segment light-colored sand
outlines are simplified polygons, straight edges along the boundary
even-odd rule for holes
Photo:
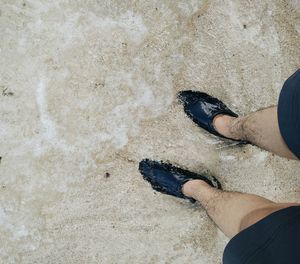
[[[0,166],[0,263],[190,263],[211,264],[220,263],[227,240],[206,215],[202,208],[174,198],[156,193],[142,179],[137,170],[139,160],[145,157],[167,160],[197,172],[208,172],[217,176],[226,189],[251,192],[281,201],[299,201],[300,164],[276,157],[253,146],[237,147],[225,144],[196,127],[184,114],[175,97],[176,93],[183,89],[193,89],[207,92],[222,99],[241,115],[276,103],[283,81],[300,66],[300,8],[298,0],[268,0],[264,1],[230,0],[175,0],[135,1],[113,0],[44,1],[32,0],[17,1],[0,0],[0,28],[1,32],[0,51],[0,155],[2,159]]]

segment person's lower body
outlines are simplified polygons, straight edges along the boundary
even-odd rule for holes
[[[209,216],[223,232],[227,236],[234,239],[230,241],[225,250],[223,258],[225,264],[260,263],[271,264],[280,263],[284,264],[300,263],[300,226],[300,203],[276,203],[262,197],[255,195],[243,193],[222,191],[212,187],[206,183],[200,180],[191,180],[184,184],[182,190],[187,197],[191,197],[199,202],[204,208]],[[298,209],[287,214],[283,211],[284,209],[297,206]],[[283,243],[288,249],[276,248],[278,243]],[[268,256],[270,250],[273,252],[273,256]],[[284,262],[277,259],[286,257]],[[273,216],[275,212],[282,214]],[[273,250],[278,250],[274,254]],[[268,250],[263,249],[268,247]],[[297,248],[295,250],[295,243]]]
[[[291,206],[298,205],[300,206],[300,203],[277,203],[256,195],[237,192],[229,192],[214,188],[203,181],[199,180],[191,180],[184,184],[182,190],[185,196],[191,197],[200,203],[210,217],[217,225],[227,237],[231,238],[238,234],[241,231],[247,228],[270,214],[274,212]]]
[[[212,134],[221,137],[239,141],[242,143],[251,143],[282,157],[298,160],[300,157],[300,139],[299,141],[300,127],[299,123],[300,119],[300,68],[285,82],[279,97],[278,106],[274,106],[260,110],[242,117],[240,117],[230,109],[220,100],[202,92],[189,90],[181,91],[178,95],[179,99],[183,104],[185,113],[200,127]]]
[[[193,201],[198,201],[204,208],[209,216],[216,224],[229,238],[233,238],[226,249],[224,255],[224,264],[253,264],[272,263],[289,264],[300,263],[300,203],[277,203],[256,195],[236,192],[221,191],[219,182],[215,179],[189,172],[166,164],[145,160],[140,163],[139,168],[145,179],[150,182],[153,188],[161,192],[181,198],[187,198]],[[180,93],[179,98],[183,103],[185,111],[190,118],[202,128],[215,135],[243,142],[249,142],[275,154],[284,157],[297,160],[300,155],[299,127],[300,115],[300,70],[299,70],[287,80],[282,91],[278,106],[271,107],[255,112],[243,117],[239,117],[219,100],[204,93],[188,90]]]
[[[300,248],[298,248],[300,243],[300,203],[277,203],[256,195],[236,192],[222,191],[221,185],[217,179],[211,176],[197,174],[181,168],[176,167],[171,164],[145,159],[140,162],[139,169],[145,180],[149,182],[154,190],[180,198],[184,198],[194,202],[198,201],[206,211],[208,215],[225,235],[231,239],[224,252],[223,259],[223,264],[289,264],[300,263]]]

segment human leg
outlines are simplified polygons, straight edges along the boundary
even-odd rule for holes
[[[277,155],[291,159],[298,159],[289,149],[283,139],[280,132],[279,127],[277,113],[277,106],[274,106],[255,112],[243,117],[234,117],[223,115],[219,115],[214,118],[214,126],[219,133],[227,137],[239,140],[246,140],[260,147]]]
[[[202,175],[171,165],[173,164],[145,159],[139,163],[139,170],[145,180],[149,182],[154,190],[180,198],[188,199],[193,202],[198,201],[204,207],[208,214],[221,230],[229,237],[233,237],[241,231],[252,225],[272,213],[281,209],[295,205],[300,205],[291,203],[285,204],[277,203],[256,195],[236,192],[229,192],[220,190],[221,186],[217,179],[211,176]]]
[[[183,184],[182,192],[187,196],[199,201],[210,217],[224,233],[227,236],[231,238],[243,230],[269,215],[270,214],[281,209],[295,205],[300,205],[300,204],[291,203],[279,204],[281,203],[276,203],[262,197],[256,195],[236,192],[229,192],[220,190],[212,187],[200,180],[193,180]]]

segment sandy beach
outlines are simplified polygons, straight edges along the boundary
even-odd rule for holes
[[[78,264],[91,263],[176,263],[219,264],[228,239],[217,228],[199,205],[154,192],[137,171],[140,159],[147,158],[168,161],[192,171],[214,175],[222,182],[224,189],[257,194],[276,201],[300,201],[300,163],[275,156],[252,145],[238,146],[206,133],[187,118],[176,98],[177,92],[187,89],[202,91],[219,98],[240,115],[276,104],[283,82],[300,66],[300,2],[296,0],[225,0],[170,0],[138,1],[104,0],[53,1],[45,0],[0,0],[0,138],[0,263]]]

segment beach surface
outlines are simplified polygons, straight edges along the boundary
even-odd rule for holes
[[[252,145],[238,146],[221,140],[203,131],[187,118],[176,98],[177,92],[187,89],[202,91],[219,98],[240,115],[276,104],[283,83],[300,65],[300,2],[296,0],[225,0],[134,0],[79,0],[75,1],[59,0],[0,0],[0,158],[0,263],[56,263],[106,263],[183,263],[212,264],[221,263],[222,254],[228,240],[207,216],[202,206],[154,192],[138,173],[138,162],[144,158],[168,161],[195,172],[215,175],[226,190],[249,192],[282,202],[300,201],[300,163],[275,156]]]

